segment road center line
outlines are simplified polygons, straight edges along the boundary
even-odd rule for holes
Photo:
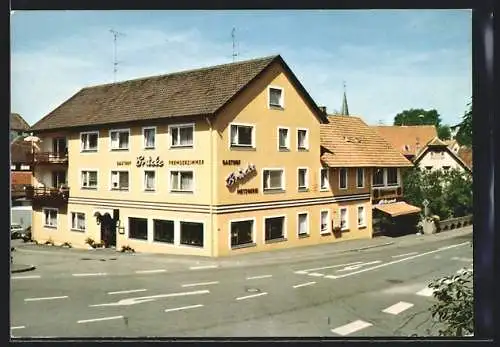
[[[261,293],[256,294],[240,297],[236,298],[236,300],[243,300],[247,299],[261,296],[269,294],[267,292],[263,292]]]
[[[247,277],[246,280],[258,279],[265,278],[269,278],[273,276],[271,275],[259,275],[261,276],[257,276]]]
[[[47,297],[31,298],[27,298],[23,300],[27,302],[30,301],[36,301],[49,300],[64,299],[69,297],[67,296],[57,296],[55,297]]]
[[[169,309],[165,309],[165,312],[169,312],[183,310],[195,308],[201,307],[205,306],[202,304],[196,304],[198,305],[193,305],[181,307]]]
[[[134,290],[127,290],[121,291],[109,292],[107,293],[108,295],[123,294],[139,292],[143,292],[148,290],[146,289],[136,289]]]
[[[24,326],[14,326],[10,328],[12,330],[19,329],[23,329],[26,327]]]
[[[77,323],[83,323],[94,322],[110,320],[119,319],[123,319],[123,316],[113,316],[109,317],[97,318],[93,319],[81,320],[77,321]]]
[[[30,275],[28,276],[12,276],[11,279],[37,279],[42,277],[39,275]]]
[[[343,267],[358,264],[363,263],[360,261],[355,262],[346,264],[340,264],[322,267],[316,268],[307,269],[295,271],[295,273],[300,274],[304,274],[310,271],[314,271],[318,270],[334,268],[339,267]]]
[[[418,254],[418,252],[409,252],[411,253],[407,253],[398,255],[390,256],[393,258],[398,258],[402,257],[407,256]]]
[[[214,281],[210,282],[205,282],[195,283],[187,284],[183,284],[182,287],[190,287],[201,286],[206,285],[217,284],[220,282],[218,281]]]
[[[78,274],[72,274],[72,276],[77,277],[81,277],[98,276],[105,276],[108,274],[106,273],[80,273]]]
[[[298,288],[306,286],[308,286],[316,284],[316,282],[312,281],[314,282],[308,282],[292,286],[294,287],[292,288]]]
[[[424,256],[430,254],[443,251],[449,249],[465,245],[471,243],[468,241],[462,243],[440,248],[432,251],[430,251],[412,256],[396,260],[386,263],[363,269],[353,272],[347,274],[339,275],[331,275],[325,276],[325,278],[336,279],[350,276],[369,271],[388,266],[394,264]]]
[[[188,269],[192,270],[207,269],[213,268],[217,268],[219,266],[217,265],[205,265],[203,266],[193,266]]]
[[[158,273],[165,272],[168,270],[164,269],[157,269],[153,270],[138,270],[134,272],[138,274],[145,273],[143,274],[152,273]]]
[[[347,335],[365,328],[372,326],[372,324],[361,320],[357,320],[355,321],[350,323],[331,330],[334,333],[343,336]]]
[[[406,302],[400,301],[400,302],[389,307],[383,310],[382,311],[382,312],[387,313],[394,315],[397,315],[402,312],[414,306],[414,304]]]

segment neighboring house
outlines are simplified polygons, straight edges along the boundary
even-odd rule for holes
[[[11,144],[17,137],[24,136],[26,136],[28,131],[29,131],[30,126],[29,125],[19,114],[15,113],[10,113],[10,140]]]
[[[456,169],[470,173],[471,169],[459,156],[459,155],[452,150],[448,144],[436,137],[428,142],[424,148],[418,154],[414,160],[414,164],[422,169],[429,170],[445,170]]]
[[[32,148],[31,143],[24,141],[24,139],[29,129],[29,125],[19,114],[11,113],[10,116],[10,159],[11,183],[11,201],[13,205],[20,204],[24,199],[26,195],[24,188],[27,186],[32,184]]]
[[[457,154],[460,159],[468,166],[471,171],[473,170],[473,157],[472,148],[464,146],[461,146],[459,149]]]
[[[318,107],[280,55],[270,57],[85,88],[81,90],[34,125],[31,130],[42,140],[39,152],[35,154],[34,185],[29,192],[33,197],[33,238],[42,242],[50,238],[57,244],[69,241],[75,247],[83,247],[87,237],[111,247],[130,246],[137,251],[210,256],[227,256],[244,253],[336,242],[341,240],[372,237],[370,171],[375,163],[364,163],[363,186],[355,185],[352,177],[359,174],[346,156],[344,163],[321,153],[320,133],[322,125],[330,123],[325,112]],[[337,182],[338,168],[349,168],[345,191]],[[349,152],[353,158],[364,157],[366,148],[357,147]],[[408,165],[400,155],[394,168]],[[395,177],[383,174],[383,186]]]

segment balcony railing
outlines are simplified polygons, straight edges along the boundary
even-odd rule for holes
[[[401,186],[383,186],[379,187],[373,187],[372,191],[373,197],[374,200],[385,199],[390,199],[402,197],[402,190]]]
[[[34,162],[39,164],[44,163],[63,163],[63,164],[68,162],[68,154],[65,152],[38,152],[34,154]]]
[[[25,190],[27,199],[31,199],[34,205],[40,206],[55,207],[59,207],[67,204],[69,196],[69,188],[56,188],[50,187],[36,188],[32,186],[27,186]]]

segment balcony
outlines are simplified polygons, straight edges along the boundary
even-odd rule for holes
[[[68,156],[67,152],[38,152],[34,154],[34,160],[35,164],[67,164],[68,160]]]
[[[27,186],[25,190],[26,192],[26,198],[32,200],[33,206],[44,207],[62,207],[67,205],[69,196],[69,188],[55,188],[51,187],[35,188],[32,186]]]
[[[372,192],[372,196],[374,204],[375,203],[380,200],[385,199],[397,199],[402,197],[402,187],[400,186],[382,186],[378,187],[373,187]]]

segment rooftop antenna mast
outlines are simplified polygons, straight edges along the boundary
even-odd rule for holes
[[[233,50],[232,57],[234,63],[235,61],[235,60],[238,55],[238,53],[236,49],[236,38],[235,34],[236,28],[233,27],[231,35],[232,37],[232,46]]]
[[[117,39],[119,36],[123,36],[126,35],[122,33],[114,30],[115,29],[110,29],[111,34],[112,32],[113,37],[114,51],[113,62],[113,66],[114,82],[116,82],[116,77],[118,69],[117,50]]]

